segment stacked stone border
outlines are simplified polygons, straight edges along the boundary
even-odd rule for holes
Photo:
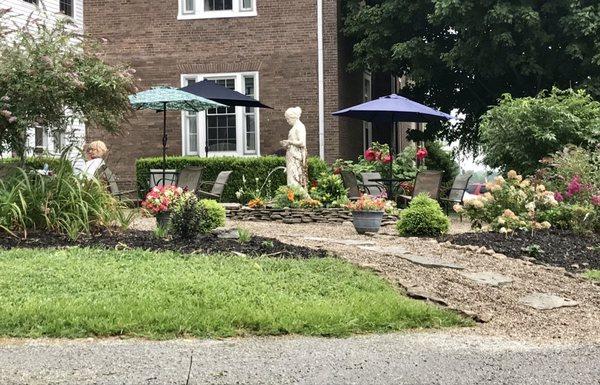
[[[235,204],[225,204],[227,218],[234,220],[249,221],[267,221],[284,223],[288,224],[299,223],[340,223],[352,221],[352,213],[348,210],[341,208],[292,209],[288,208],[279,209],[269,208],[255,209]],[[382,226],[396,225],[397,217],[389,214],[385,214],[382,222]]]

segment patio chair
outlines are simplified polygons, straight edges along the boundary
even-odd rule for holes
[[[440,198],[440,201],[444,203],[446,210],[446,214],[448,214],[450,205],[458,203],[458,204],[462,204],[465,193],[468,185],[473,173],[467,173],[462,175],[458,175],[454,180],[452,186],[449,190],[447,198]]]
[[[117,182],[118,178],[108,167],[104,166],[98,171],[98,176],[100,180],[103,180],[107,183],[108,189],[113,196],[120,200],[125,200],[131,202],[136,206],[142,201],[138,198],[131,198],[126,196],[137,193],[137,190],[131,190],[121,191]]]
[[[150,169],[149,184],[149,188],[153,188],[153,187],[162,185],[163,173],[163,169]],[[175,185],[177,180],[177,171],[174,169],[165,169],[164,176],[165,174],[165,185]]]
[[[438,201],[440,190],[443,171],[422,171],[417,174],[412,195],[399,195],[399,197],[407,204],[416,196],[422,193],[429,195],[429,197]]]
[[[367,194],[375,196],[375,195],[379,195],[384,192],[386,192],[386,187],[381,183],[372,180],[382,179],[381,174],[377,172],[365,172],[361,173],[362,183],[364,189]]]
[[[180,172],[177,181],[177,186],[192,191],[196,190],[200,181],[202,170],[202,168],[200,167],[187,166]]]
[[[225,187],[232,172],[233,171],[221,171],[218,175],[215,181],[207,181],[201,182],[196,190],[196,195],[201,198],[205,198],[214,199],[220,201]],[[207,188],[210,187],[211,189],[210,191],[202,190]]]
[[[362,193],[359,188],[359,184],[356,177],[354,173],[350,171],[341,171],[341,175],[343,182],[344,186],[348,191],[347,195],[350,200],[358,200]]]

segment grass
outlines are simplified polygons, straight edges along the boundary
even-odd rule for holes
[[[585,272],[585,276],[590,279],[595,281],[599,281],[600,283],[600,270],[589,270]]]
[[[224,337],[238,335],[274,335],[294,333],[307,335],[344,336],[354,333],[395,331],[410,328],[442,327],[471,324],[456,314],[401,296],[386,282],[372,273],[361,270],[345,262],[331,258],[308,260],[254,259],[231,256],[185,256],[174,253],[157,253],[132,250],[118,251],[73,248],[60,250],[13,250],[0,253],[0,336],[31,337],[141,336],[156,339],[184,336],[207,337]]]

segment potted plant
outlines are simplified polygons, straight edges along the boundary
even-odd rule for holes
[[[346,205],[346,207],[352,211],[353,219],[353,224],[356,230],[359,234],[370,233],[377,233],[380,229],[386,205],[386,198],[379,196],[362,195],[359,199]]]
[[[164,228],[168,225],[170,217],[170,208],[173,202],[183,193],[183,189],[172,185],[168,185],[164,186],[156,186],[149,191],[141,205],[156,217],[158,227]]]

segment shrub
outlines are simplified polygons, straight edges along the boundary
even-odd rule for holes
[[[546,221],[540,221],[540,214],[558,205],[553,192],[547,190],[543,184],[533,185],[529,179],[525,179],[512,170],[507,175],[506,179],[501,176],[496,177],[494,181],[485,185],[489,192],[464,202],[464,207],[456,204],[453,209],[459,213],[465,212],[470,219],[473,227],[481,227],[485,223],[490,224],[492,229],[504,233],[509,233],[517,229],[536,229],[549,228],[551,224]]]
[[[170,230],[174,236],[183,239],[192,239],[202,231],[203,231],[203,208],[195,194],[189,192],[185,192],[174,201],[171,209],[170,222]]]
[[[50,170],[64,169],[64,171],[72,171],[72,165],[69,161],[64,158],[49,157],[43,156],[37,157],[29,157],[25,159],[25,170],[38,170],[43,169],[45,165],[48,165]],[[0,166],[5,165],[17,167],[20,165],[21,159],[19,158],[5,158],[0,160]]]
[[[257,157],[212,157],[208,158],[193,156],[184,157],[167,157],[167,169],[175,169],[180,171],[187,166],[197,166],[202,167],[202,180],[215,180],[219,172],[227,170],[233,171],[221,199],[226,202],[237,202],[236,192],[244,186],[243,181],[244,176],[248,181],[257,180],[264,181],[273,169],[285,166],[285,158],[273,156]],[[149,183],[150,169],[162,169],[162,157],[138,159],[136,163],[136,171],[137,187],[142,198],[149,189]],[[314,179],[328,168],[326,163],[318,158],[310,157],[308,161],[309,178]],[[286,184],[285,172],[277,171],[271,175],[270,191],[264,191],[264,196],[273,196],[278,187]]]
[[[309,197],[306,191],[302,188],[298,186],[281,186],[276,192],[274,199],[274,205],[279,208],[299,208],[302,201],[306,200]]]
[[[203,199],[199,201],[199,205],[201,209],[200,214],[200,233],[206,234],[217,228],[225,225],[226,213],[225,208],[215,200]]]
[[[442,185],[448,188],[450,187],[454,179],[459,173],[459,167],[454,158],[454,154],[452,152],[444,150],[441,142],[437,141],[427,143],[426,146],[428,153],[427,157],[425,160],[425,165],[428,170],[435,170],[442,171]]]
[[[420,194],[412,199],[407,209],[401,211],[396,227],[401,236],[438,236],[447,232],[451,223],[448,218],[443,212],[438,202],[430,198],[424,194]]]
[[[18,177],[10,178],[4,181],[0,180],[0,230],[10,234],[26,236],[29,230],[46,231],[66,235],[74,239],[84,233],[89,234],[96,230],[118,224],[125,227],[131,218],[123,214],[124,205],[117,201],[107,190],[106,186],[97,180],[89,180],[81,179],[73,175],[71,167],[62,161],[55,170],[54,176],[43,176],[34,171],[27,171],[23,169],[17,168]]]
[[[537,97],[514,98],[507,94],[503,95],[498,105],[490,109],[482,118],[480,126],[482,148],[485,163],[492,168],[499,168],[504,171],[514,169],[529,176],[541,167],[539,160],[561,149],[569,143],[591,149],[600,141],[600,102],[594,100],[585,91],[561,90],[555,88],[550,92],[542,92]]]
[[[321,202],[324,207],[343,207],[348,201],[347,190],[344,185],[342,178],[336,174],[322,173],[316,181],[314,186],[310,190],[310,195],[312,198]]]

